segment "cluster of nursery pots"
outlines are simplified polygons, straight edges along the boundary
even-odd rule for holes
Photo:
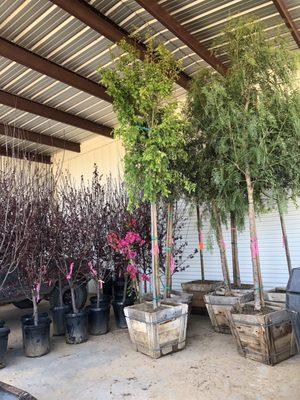
[[[114,298],[108,294],[103,294],[97,303],[97,296],[90,297],[90,304],[74,313],[70,305],[55,306],[51,308],[50,313],[46,312],[38,313],[36,322],[32,313],[26,314],[21,317],[21,323],[24,355],[28,357],[40,357],[46,355],[51,350],[51,340],[50,327],[52,323],[53,336],[65,336],[65,340],[67,344],[79,344],[87,341],[89,335],[101,335],[106,334],[109,330],[111,304],[113,308],[116,326],[120,329],[126,329],[127,327],[124,311],[125,307],[133,304],[133,298],[127,297],[123,301],[124,293],[124,282],[116,282],[114,289]],[[0,368],[5,367],[4,357],[7,351],[10,329],[6,327],[4,321],[0,321]]]

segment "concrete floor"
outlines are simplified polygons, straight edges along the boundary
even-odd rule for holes
[[[217,400],[221,399],[240,400],[300,400],[300,356],[296,356],[274,367],[270,367],[247,360],[238,355],[233,338],[229,335],[216,334],[211,328],[208,317],[193,316],[188,329],[187,346],[183,351],[154,360],[132,350],[127,331],[116,329],[112,323],[111,333],[98,337],[91,337],[87,343],[75,346],[65,344],[64,338],[52,338],[52,351],[46,356],[35,359],[30,359],[23,356],[19,318],[25,312],[12,306],[0,307],[0,319],[5,319],[12,332],[9,339],[9,351],[7,355],[7,367],[0,371],[0,380],[28,391],[39,400],[120,400],[125,399],[136,400]],[[42,308],[47,310],[47,303]]]

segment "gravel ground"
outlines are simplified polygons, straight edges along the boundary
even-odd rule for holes
[[[0,380],[28,391],[39,400],[120,400],[124,399],[133,400],[217,400],[221,399],[240,400],[300,400],[300,356],[296,356],[276,366],[271,367],[247,360],[238,355],[233,338],[229,335],[216,334],[212,329],[208,317],[202,316],[192,316],[188,329],[186,348],[180,352],[155,360],[134,351],[131,347],[127,331],[116,329],[113,322],[109,334],[98,337],[91,337],[87,343],[74,346],[65,344],[64,338],[52,338],[52,351],[46,356],[35,359],[23,357],[20,324],[20,316],[27,312],[11,305],[0,307],[0,319],[5,319],[12,332],[9,338],[9,350],[7,356],[7,367],[0,371]],[[46,302],[41,308],[47,310]]]

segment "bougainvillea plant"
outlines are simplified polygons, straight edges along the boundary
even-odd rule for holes
[[[140,281],[148,281],[149,279],[148,275],[143,272],[142,268],[140,271],[138,260],[138,256],[140,252],[140,248],[145,245],[146,242],[139,234],[132,231],[128,231],[125,236],[126,237],[121,238],[114,232],[110,232],[107,237],[108,242],[112,249],[119,254],[124,258],[124,264],[126,265],[125,276],[129,276],[132,283],[134,287],[138,301],[141,299],[140,292]],[[127,279],[126,284],[127,286]]]

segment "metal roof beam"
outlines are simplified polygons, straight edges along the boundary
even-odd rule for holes
[[[96,83],[51,61],[44,58],[22,47],[3,38],[0,38],[0,55],[34,70],[40,73],[78,89],[89,94],[111,103],[112,101],[111,97],[107,94],[104,86]]]
[[[0,156],[4,156],[8,157],[21,159],[31,161],[48,164],[51,164],[51,157],[48,155],[38,154],[30,152],[26,152],[26,151],[15,148],[9,148],[5,146],[0,146]]]
[[[227,71],[227,67],[216,57],[208,50],[191,34],[179,23],[155,0],[150,1],[148,0],[135,0],[141,6],[170,31],[179,39],[184,43],[200,57],[204,60],[217,71],[224,75]]]
[[[113,138],[112,133],[113,129],[107,126],[100,124],[94,122],[77,116],[42,104],[33,101],[20,96],[14,95],[0,89],[0,104],[3,104],[9,107],[14,108],[33,114],[49,119],[50,119],[85,130],[107,137]]]
[[[283,0],[273,0],[273,2],[278,11],[283,19],[287,27],[291,32],[291,33],[299,48],[300,48],[300,33],[291,15],[288,10],[288,9]]]
[[[111,42],[116,43],[123,39],[132,44],[135,44],[142,55],[145,54],[146,47],[142,42],[137,43],[131,38],[127,32],[87,3],[80,0],[49,0],[68,13],[81,21],[85,24],[111,41]],[[187,74],[181,73],[178,79],[178,84],[184,88],[188,89],[191,79]]]
[[[13,126],[0,123],[0,135],[2,135],[21,140],[24,140],[39,144],[53,147],[70,151],[80,153],[80,144],[53,136],[51,136],[28,130]]]

